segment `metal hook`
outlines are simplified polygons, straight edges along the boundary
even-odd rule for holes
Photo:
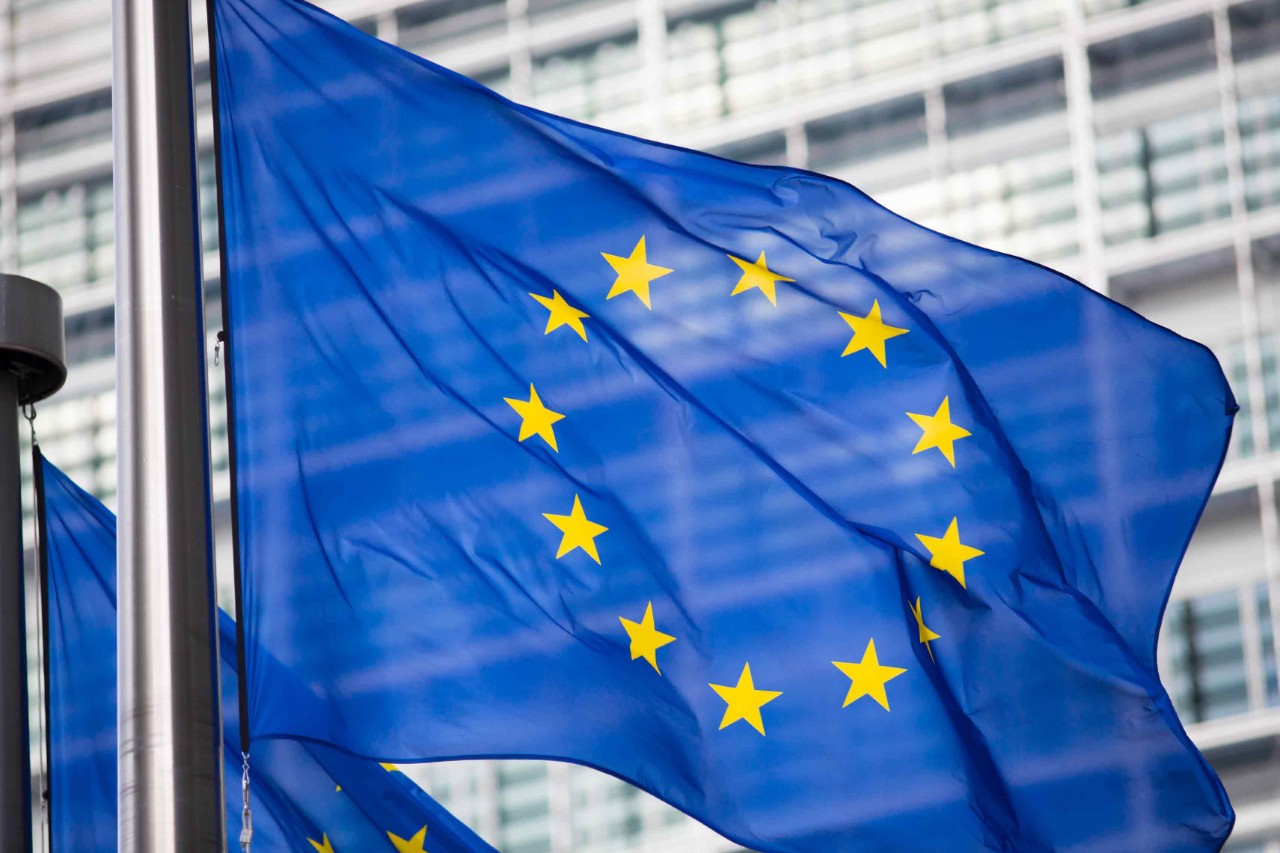
[[[32,446],[38,446],[38,444],[34,422],[37,416],[37,412],[34,403],[27,402],[21,405],[20,409],[22,416],[28,421],[31,437]]]
[[[250,805],[250,784],[249,753],[242,752],[242,795],[243,799],[242,818],[242,828],[239,838],[239,843],[244,853],[249,853],[253,835],[252,816]]]

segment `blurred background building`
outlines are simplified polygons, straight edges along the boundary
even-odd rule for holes
[[[1232,850],[1280,853],[1280,519],[1277,515],[1280,429],[1280,0],[424,0],[328,0],[326,7],[370,33],[460,71],[518,100],[590,122],[755,162],[797,165],[847,179],[896,211],[957,237],[1043,262],[1214,348],[1243,406],[1226,467],[1175,588],[1161,644],[1162,674],[1193,737],[1222,775],[1240,816]],[[55,285],[65,298],[71,379],[64,391],[40,408],[37,424],[47,456],[111,505],[116,491],[109,5],[105,0],[0,0],[0,266]],[[535,762],[468,762],[413,769],[428,789],[507,853],[729,851],[735,848],[659,802],[595,771]],[[195,8],[201,180],[210,353],[220,318],[205,15],[200,1]],[[210,358],[210,384],[220,569],[230,566],[222,370]]]

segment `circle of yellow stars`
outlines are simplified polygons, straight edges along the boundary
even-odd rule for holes
[[[645,235],[641,235],[628,255],[600,253],[615,275],[605,300],[632,295],[651,312],[653,283],[675,270],[650,262]],[[888,683],[908,671],[904,668],[880,664],[874,638],[869,638],[859,662],[832,661],[832,665],[850,680],[841,708],[867,697],[889,712]],[[749,662],[745,662],[735,685],[707,684],[726,703],[720,730],[742,721],[762,735],[766,733],[762,709],[782,695],[782,691],[757,689]],[[877,298],[865,315],[836,312],[853,333],[839,357],[868,352],[883,369],[888,369],[890,342],[911,331],[885,323]],[[957,468],[956,443],[973,435],[967,428],[953,421],[949,396],[944,396],[932,414],[904,413],[921,430],[911,455],[936,450],[952,469]],[[914,534],[929,557],[929,565],[951,576],[962,588],[966,588],[965,564],[985,552],[962,541],[958,517],[953,517],[942,535]],[[595,540],[610,529],[590,519],[577,493],[568,514],[544,513],[544,518],[561,532],[556,560],[580,549],[599,566],[602,560]],[[560,452],[554,427],[567,416],[548,407],[531,382],[527,399],[508,397],[503,399],[520,418],[518,442],[537,437],[554,453]],[[658,629],[651,600],[638,621],[618,616],[629,641],[631,660],[644,660],[661,677],[658,652],[678,639]],[[729,295],[736,297],[757,289],[775,309],[778,304],[778,284],[796,281],[771,268],[763,250],[755,260],[725,254],[741,274]],[[554,289],[549,296],[532,292],[528,296],[548,311],[544,336],[566,327],[587,343],[589,337],[583,321],[591,316]],[[934,661],[933,643],[942,637],[925,623],[921,598],[905,603],[916,624],[918,641]],[[397,850],[417,851],[421,847],[406,846],[420,840],[421,833],[406,842],[396,838]]]

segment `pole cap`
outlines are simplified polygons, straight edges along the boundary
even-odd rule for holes
[[[45,284],[17,275],[0,273],[0,369],[18,376],[19,402],[24,405],[44,399],[61,388],[67,377],[62,301],[59,293]]]

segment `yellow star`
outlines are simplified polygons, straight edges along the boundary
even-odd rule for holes
[[[309,838],[307,840],[314,848],[319,853],[335,853],[334,849],[331,844],[326,833],[323,837],[323,842],[317,842]]]
[[[622,617],[619,618],[630,639],[630,651],[632,661],[643,657],[660,674],[656,658],[656,650],[676,640],[674,636],[658,631],[655,626],[652,605],[650,601],[640,624]]]
[[[885,685],[889,681],[907,671],[902,668],[883,666],[879,664],[873,640],[871,638],[860,663],[833,662],[834,666],[851,678],[851,685],[842,707],[846,707],[863,696],[871,696],[888,712],[889,706]]]
[[[921,601],[918,596],[915,604],[910,607],[917,624],[918,630],[918,642],[925,644],[932,661],[934,659],[930,643],[934,640],[940,639],[940,635],[935,632],[926,626],[923,620]]]
[[[579,496],[576,494],[573,507],[569,516],[544,513],[544,517],[564,533],[556,556],[557,560],[576,548],[581,548],[599,565],[600,558],[594,541],[595,537],[607,531],[607,527],[588,520],[583,510]]]
[[[560,295],[558,291],[553,289],[552,297],[548,298],[535,293],[528,294],[537,302],[550,311],[544,335],[548,335],[556,329],[562,326],[568,326],[572,329],[586,342],[587,336],[582,320],[590,316],[587,312],[574,308]]]
[[[756,690],[749,666],[746,662],[737,684],[732,687],[714,684],[708,685],[728,704],[719,728],[722,730],[738,720],[745,720],[761,734],[765,736],[765,731],[760,708],[782,695],[781,691]]]
[[[943,537],[939,538],[920,534],[915,534],[925,548],[929,550],[931,557],[930,565],[952,575],[966,589],[964,564],[967,560],[984,555],[983,551],[964,544],[960,541],[958,529],[958,519],[954,517]]]
[[[908,330],[887,325],[882,320],[878,300],[874,300],[872,308],[866,317],[860,317],[842,312],[838,312],[854,333],[850,341],[842,353],[842,357],[867,349],[883,367],[887,367],[885,342],[889,339],[908,333]]]
[[[924,431],[913,451],[913,455],[931,448],[937,448],[949,462],[955,468],[954,441],[972,435],[969,431],[952,423],[950,415],[949,398],[945,396],[936,413],[932,416],[910,413],[906,414]]]
[[[425,838],[428,828],[424,825],[408,840],[402,838],[391,832],[387,833],[392,844],[399,853],[426,853],[425,848]]]
[[[620,294],[627,292],[634,292],[647,308],[651,309],[649,285],[654,280],[672,272],[673,270],[647,263],[645,239],[643,234],[628,258],[605,253],[601,254],[618,275],[606,298],[611,299]]]
[[[768,269],[764,252],[762,250],[757,261],[753,263],[728,254],[730,259],[742,269],[743,274],[730,295],[737,295],[753,288],[759,288],[776,308],[777,303],[775,286],[778,281],[793,283],[794,279],[775,273]]]
[[[539,436],[549,445],[552,450],[558,452],[556,439],[553,428],[554,424],[564,419],[565,415],[551,410],[544,406],[532,383],[530,387],[530,399],[526,401],[515,398],[503,398],[522,419],[518,440],[522,442],[535,435]]]

